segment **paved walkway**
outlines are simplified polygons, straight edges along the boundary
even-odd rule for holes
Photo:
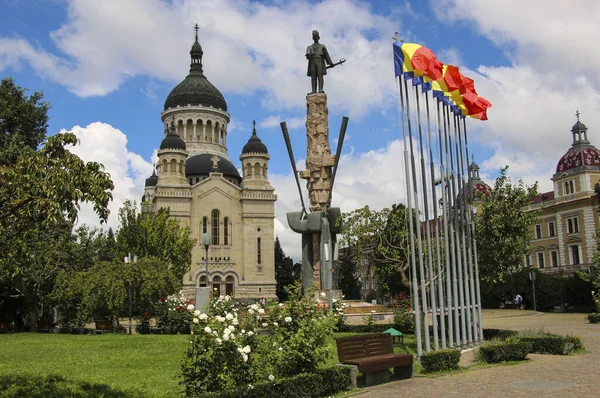
[[[588,353],[568,356],[529,355],[530,360],[518,365],[508,366],[499,366],[471,371],[467,373],[431,378],[420,376],[408,380],[393,382],[373,387],[366,388],[356,397],[385,398],[396,398],[401,396],[416,397],[483,397],[487,398],[498,397],[600,397],[600,324],[589,324],[583,314],[544,314],[514,310],[487,311],[484,317],[484,327],[489,328],[520,329],[541,329],[562,334],[575,334],[581,336]]]

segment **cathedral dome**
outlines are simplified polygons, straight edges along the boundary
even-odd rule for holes
[[[158,176],[157,176],[155,171],[153,171],[153,173],[150,177],[146,179],[145,183],[145,187],[154,187],[157,185],[158,181]]]
[[[579,119],[579,112],[577,112],[577,121],[574,125],[571,130],[573,137],[573,142],[571,147],[566,154],[562,156],[557,165],[556,173],[565,173],[583,167],[589,169],[600,170],[600,151],[593,146],[587,139],[587,128]]]
[[[159,149],[162,150],[167,149],[186,150],[186,145],[185,143],[176,132],[174,122],[172,119],[170,128],[168,133],[162,141]]]
[[[600,151],[591,145],[580,146],[572,147],[566,154],[562,156],[558,163],[556,170],[556,173],[562,173],[584,166],[588,168],[600,169]]]
[[[257,135],[256,128],[256,123],[257,122],[253,121],[253,130],[252,135],[245,146],[244,146],[242,150],[242,154],[256,153],[265,154],[269,154],[266,146],[260,139]]]
[[[170,92],[165,101],[164,110],[181,106],[191,105],[196,106],[200,105],[220,109],[227,112],[227,104],[222,94],[203,74],[202,61],[203,50],[198,41],[197,32],[196,39],[192,46],[190,53],[191,58],[190,71],[187,77]]]
[[[241,183],[241,177],[236,167],[231,162],[231,161],[221,156],[209,153],[202,153],[188,158],[186,162],[186,177],[207,176],[212,172],[222,173],[226,177],[231,177]]]

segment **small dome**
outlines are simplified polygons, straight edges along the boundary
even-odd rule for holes
[[[581,167],[592,168],[600,170],[600,151],[591,145],[580,145],[571,148],[565,155],[563,155],[559,161],[556,169],[556,173],[562,173]]]
[[[169,131],[166,137],[162,141],[160,147],[161,150],[165,149],[169,149],[186,150],[186,144],[179,136],[176,132],[174,122],[172,119]]]
[[[212,172],[217,172],[221,173],[226,177],[232,177],[238,181],[238,183],[241,182],[241,177],[236,167],[227,159],[221,156],[209,153],[194,155],[186,160],[186,177],[207,176]]]
[[[578,120],[573,126],[571,130],[572,132],[576,132],[580,131],[587,130],[587,127],[583,123]]]
[[[157,184],[158,180],[158,176],[157,176],[155,171],[153,171],[153,173],[150,177],[146,179],[145,183],[145,187],[155,187]]]
[[[242,150],[242,154],[256,153],[269,154],[266,146],[260,139],[257,135],[256,128],[256,123],[257,122],[253,121],[253,130],[252,135],[245,146],[244,146]]]

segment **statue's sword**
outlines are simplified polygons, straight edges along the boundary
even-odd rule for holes
[[[341,59],[337,62],[330,65],[325,68],[328,69],[329,69],[334,67],[338,65],[340,65],[346,62],[346,60],[347,59],[343,58]]]

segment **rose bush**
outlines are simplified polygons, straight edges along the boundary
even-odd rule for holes
[[[156,309],[156,327],[159,333],[164,334],[190,334],[190,323],[192,319],[192,312],[188,308],[193,308],[194,302],[188,299],[184,296],[182,290],[178,294],[169,296],[166,298],[161,298],[157,304]]]
[[[327,341],[332,335],[338,316],[331,312],[324,312],[316,300],[302,296],[300,284],[288,287],[288,301],[284,304],[273,303],[268,305],[267,311],[256,304],[237,308],[229,296],[212,298],[205,314],[197,310],[192,310],[190,324],[191,330],[190,343],[186,357],[182,366],[183,380],[187,396],[192,396],[207,392],[246,388],[254,383],[269,382],[297,374],[314,372],[328,356]],[[306,297],[315,297],[309,293]]]

